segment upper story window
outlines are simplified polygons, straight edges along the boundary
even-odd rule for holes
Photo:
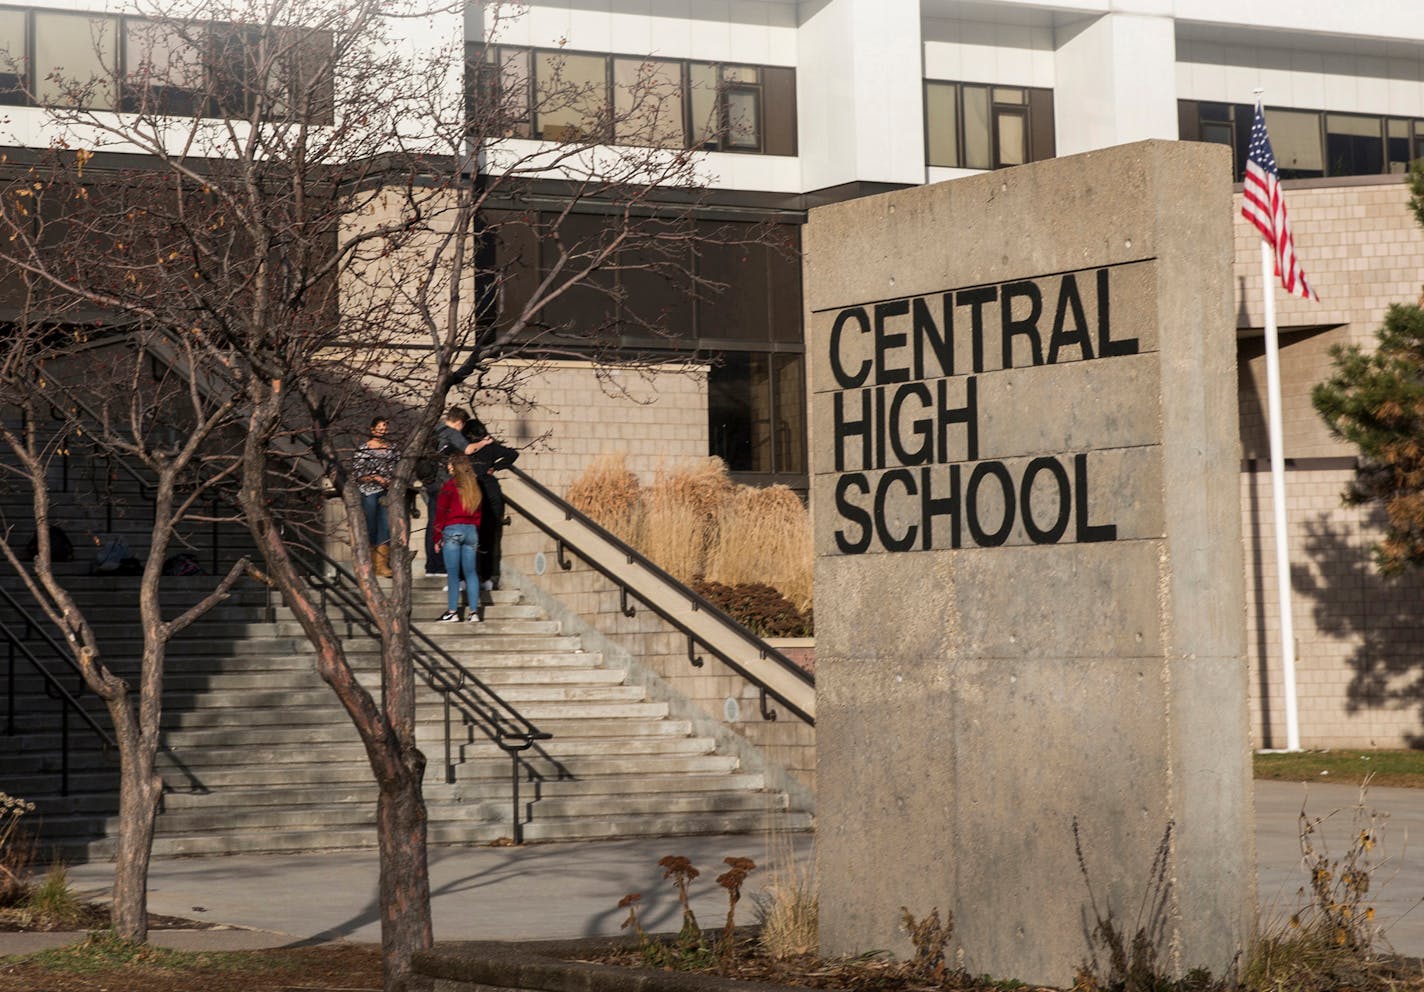
[[[298,114],[311,123],[332,122],[331,35],[327,32],[288,28],[263,29],[248,26],[43,9],[0,7],[0,104],[65,107],[221,118],[246,117],[254,111],[258,95],[265,95],[271,118]]]
[[[1053,96],[1052,89],[925,80],[926,159],[929,166],[990,170],[1051,158],[1055,155]]]
[[[784,67],[724,64],[499,46],[486,48],[474,43],[467,45],[467,85],[470,113],[496,114],[499,120],[484,122],[484,128],[512,136],[554,141],[610,141],[621,144],[784,155],[796,155],[795,69]]]
[[[1281,178],[1311,178],[1405,173],[1413,159],[1424,157],[1424,119],[1265,107],[1264,115]],[[1180,138],[1221,143],[1233,149],[1235,180],[1242,180],[1254,110],[1253,105],[1183,100],[1178,102]]]

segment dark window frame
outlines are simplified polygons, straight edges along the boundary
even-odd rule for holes
[[[637,60],[677,65],[680,83],[682,147],[733,154],[797,156],[798,150],[795,67],[736,62],[710,62],[705,60],[570,49],[558,49],[513,45],[485,45],[476,41],[465,43],[466,99],[472,101],[471,88],[492,84],[494,95],[502,99],[502,68],[508,55],[525,52],[529,64],[524,111],[527,121],[515,137],[552,141],[541,136],[537,104],[539,55],[544,54],[602,58],[604,62],[605,94],[603,116],[612,121],[616,104],[615,60]],[[715,100],[719,133],[714,141],[704,142],[695,139],[699,123],[693,120],[692,77],[693,67],[712,67],[718,80]],[[790,135],[770,136],[765,132],[768,119],[766,70],[790,72],[789,107]],[[752,94],[756,140],[754,145],[736,145],[730,140],[732,119],[728,97],[732,93]],[[722,80],[726,69],[755,71],[756,82]],[[596,139],[614,145],[624,144],[609,134]],[[787,151],[770,151],[773,146]]]
[[[114,32],[114,62],[109,83],[114,99],[113,107],[77,105],[69,109],[133,114],[138,105],[133,94],[137,88],[130,80],[127,40],[131,23],[182,23],[207,27],[209,49],[204,54],[204,81],[200,90],[185,91],[196,99],[193,112],[166,112],[160,108],[149,110],[162,116],[222,119],[226,118],[214,97],[211,62],[215,55],[214,40],[225,29],[245,34],[257,30],[249,26],[182,18],[168,18],[64,8],[39,8],[0,3],[0,10],[21,12],[25,16],[23,73],[0,73],[5,76],[21,76],[24,92],[15,99],[8,99],[0,92],[0,105],[11,106],[41,107],[46,106],[32,96],[38,92],[40,77],[37,57],[38,31],[36,13],[59,13],[105,20],[112,24]],[[303,91],[299,59],[284,68],[284,83],[290,94]],[[331,124],[334,110],[329,97],[313,122],[318,126]],[[300,27],[286,29],[300,33],[303,41],[318,33]],[[331,88],[329,79],[322,88],[328,92]]]
[[[1389,123],[1395,121],[1407,123],[1409,133],[1404,140],[1412,151],[1411,161],[1424,157],[1424,117],[1407,117],[1386,113],[1372,114],[1349,111],[1267,105],[1265,109],[1268,127],[1270,114],[1273,110],[1316,115],[1322,168],[1320,178],[1343,178],[1366,175],[1400,175],[1404,173],[1391,171]],[[1243,180],[1249,137],[1255,110],[1252,104],[1192,99],[1178,99],[1179,137],[1183,140],[1204,141],[1202,126],[1229,124],[1233,134],[1233,175],[1236,183]],[[1330,116],[1367,118],[1377,121],[1380,126],[1380,152],[1381,170],[1377,172],[1358,172],[1333,169],[1329,153],[1327,121]],[[1230,112],[1230,121],[1203,116],[1203,107],[1226,107]],[[1303,178],[1292,175],[1293,169],[1280,168],[1282,179]]]
[[[1023,118],[1024,148],[1024,164],[1056,158],[1056,133],[1053,127],[1053,89],[1013,84],[927,78],[922,79],[922,109],[926,167],[980,169],[967,163],[967,126],[964,97],[965,87],[988,90],[988,122],[989,161],[988,172],[1018,164],[1005,162],[1000,144],[999,120],[1003,116],[1017,116]],[[945,87],[951,89],[955,113],[955,142],[956,162],[950,163],[933,161],[930,150],[932,125],[929,96],[931,87]],[[994,100],[995,90],[1018,90],[1024,99],[1018,103]],[[1047,121],[1038,119],[1046,115]]]

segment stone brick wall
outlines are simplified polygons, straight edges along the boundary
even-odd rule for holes
[[[618,589],[600,574],[570,556],[575,566],[567,572],[558,567],[554,542],[513,512],[504,542],[504,560],[628,653],[638,662],[656,675],[672,690],[695,706],[702,718],[726,730],[759,749],[767,765],[769,784],[790,788],[794,798],[808,799],[814,789],[815,761],[815,731],[788,712],[779,712],[777,721],[765,721],[760,713],[758,692],[714,657],[700,651],[705,663],[699,669],[689,661],[686,638],[652,612],[634,602],[635,616],[623,616]],[[789,786],[776,780],[785,773],[792,777]],[[796,794],[798,784],[805,789],[799,798]],[[537,556],[543,555],[542,575]]]
[[[1298,253],[1321,304],[1276,294],[1281,338],[1282,412],[1297,661],[1298,706],[1304,746],[1407,747],[1424,737],[1424,596],[1424,580],[1415,574],[1387,580],[1375,570],[1368,549],[1381,533],[1378,510],[1342,506],[1340,494],[1353,476],[1354,450],[1332,438],[1310,403],[1310,389],[1330,373],[1329,347],[1337,343],[1371,343],[1390,304],[1416,302],[1424,279],[1424,237],[1408,208],[1408,189],[1399,177],[1288,183],[1286,195]],[[1254,744],[1259,747],[1285,745],[1275,558],[1266,427],[1266,398],[1259,234],[1239,216],[1236,225],[1239,400],[1244,468],[1242,477],[1247,639],[1251,673]]]
[[[524,363],[509,362],[494,370],[490,378],[519,379],[519,403],[513,406],[491,391],[474,394],[472,403],[491,431],[512,446],[526,447],[518,465],[560,496],[597,455],[626,452],[631,470],[648,475],[661,463],[708,455],[707,368],[705,364],[668,365],[655,369],[597,367],[588,362]]]

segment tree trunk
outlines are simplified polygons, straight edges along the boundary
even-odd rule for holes
[[[430,909],[430,892],[427,862],[427,811],[421,788],[424,760],[419,751],[413,751],[415,769],[402,762],[403,771],[391,781],[382,782],[378,800],[378,841],[380,856],[380,904],[385,992],[404,992],[408,989],[414,952],[431,947],[433,939]]]
[[[156,740],[142,735],[130,705],[127,690],[107,702],[116,731],[121,760],[120,781],[120,802],[111,921],[115,934],[122,939],[137,943],[146,943],[148,923],[146,899],[149,866],[157,812],[162,793],[162,780],[155,770]]]

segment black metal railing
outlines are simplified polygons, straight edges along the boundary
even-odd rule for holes
[[[717,646],[692,630],[673,614],[637,594],[627,575],[601,564],[588,549],[580,547],[553,522],[541,519],[506,491],[504,497],[506,503],[556,542],[556,562],[566,572],[573,565],[564,552],[571,551],[619,588],[621,609],[625,616],[632,617],[636,612],[631,600],[637,599],[687,638],[689,663],[702,668],[703,662],[697,651],[699,645],[758,690],[761,715],[766,720],[775,721],[778,715],[768,704],[768,699],[774,700],[808,725],[814,726],[814,717],[788,699]],[[626,565],[637,567],[651,579],[668,587],[694,611],[704,613],[719,623],[728,636],[741,641],[756,651],[761,659],[770,661],[804,684],[814,686],[813,676],[699,594],[676,579],[629,545],[516,467],[503,468],[535,491],[540,497],[554,504],[567,520],[572,520],[591,530],[626,559]]]
[[[68,796],[71,762],[71,745],[70,734],[71,714],[76,715],[81,723],[87,725],[98,739],[105,754],[112,755],[116,750],[115,741],[83,706],[79,698],[86,688],[80,667],[70,651],[60,645],[7,590],[0,586],[0,596],[15,610],[24,626],[24,634],[17,634],[8,623],[0,622],[0,635],[6,643],[7,668],[6,683],[6,736],[15,736],[18,732],[16,706],[18,692],[17,679],[17,665],[22,659],[40,676],[46,697],[58,701],[60,713],[61,796]],[[30,634],[38,634],[54,656],[78,678],[75,691],[71,692],[62,681],[31,649]]]
[[[534,750],[555,767],[559,779],[572,777],[565,768],[537,745],[554,737],[551,733],[542,731],[421,630],[412,627],[413,663],[426,684],[441,697],[443,712],[445,782],[456,782],[453,716],[458,713],[463,727],[479,731],[511,758],[512,838],[516,844],[523,842],[523,826],[528,812],[520,808],[520,785],[522,773],[536,784],[546,777],[526,759],[525,753]],[[318,593],[323,613],[334,603],[342,610],[347,619],[360,625],[369,634],[375,637],[378,627],[358,589],[356,577],[323,550],[307,543],[291,542],[292,555],[303,567],[308,581]],[[470,596],[478,596],[478,590],[470,590]]]

